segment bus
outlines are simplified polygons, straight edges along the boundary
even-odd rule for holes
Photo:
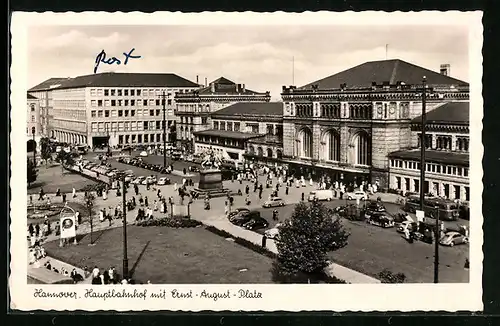
[[[443,199],[435,197],[424,197],[424,214],[428,217],[435,218],[438,213],[439,215],[439,219],[442,220],[455,221],[459,216],[459,205],[451,200]],[[417,195],[412,195],[407,198],[404,206],[404,210],[413,213],[420,209],[420,197]]]

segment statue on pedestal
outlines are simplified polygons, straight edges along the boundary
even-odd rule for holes
[[[212,149],[211,149],[207,151],[206,150],[203,161],[201,164],[202,168],[207,169],[219,169],[222,163],[220,158],[216,155]]]

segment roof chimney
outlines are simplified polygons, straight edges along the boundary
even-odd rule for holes
[[[441,64],[440,67],[440,73],[445,76],[450,76],[450,64]]]
[[[215,83],[211,82],[213,83],[210,83],[211,91],[213,93],[215,93]]]
[[[199,77],[200,76],[196,75],[196,84],[200,85],[199,84]]]
[[[205,87],[207,87],[207,77],[205,77]]]
[[[246,89],[245,84],[243,84],[241,85],[242,89],[242,93],[245,93]]]

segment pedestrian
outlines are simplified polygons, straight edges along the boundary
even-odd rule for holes
[[[157,196],[160,200],[161,196],[161,191],[159,188],[157,192]]]
[[[154,200],[153,209],[154,211],[158,211],[158,205],[156,200]]]
[[[246,185],[245,190],[246,195],[250,194],[249,193],[249,187],[250,186]]]
[[[33,203],[33,198],[31,194],[30,195],[29,197],[30,201],[30,205],[34,204]]]
[[[62,195],[61,194],[60,188],[57,188],[56,192],[56,196],[58,197]]]
[[[248,195],[247,195],[245,200],[246,204],[246,205],[250,205],[251,202]]]
[[[262,199],[262,190],[259,190],[259,199]]]
[[[301,201],[304,201],[305,199],[305,195],[303,191],[301,194]]]
[[[287,185],[285,189],[285,194],[288,195],[289,193],[289,186]]]
[[[178,186],[176,182],[174,184],[174,191],[178,191]]]
[[[75,198],[76,198],[76,190],[73,186],[72,191],[72,197]]]
[[[66,203],[66,193],[62,193],[62,202],[65,203]]]
[[[34,230],[33,224],[31,223],[30,222],[28,229],[28,230],[30,237],[33,236]]]
[[[185,176],[187,172],[186,168],[183,168],[183,173]]]
[[[138,195],[139,191],[137,184],[134,184],[134,189],[136,196]]]
[[[40,228],[39,224],[36,224],[35,227],[35,235],[38,239],[40,232]]]
[[[39,196],[38,200],[41,201],[39,200],[43,200],[44,194],[43,188],[41,188],[39,192]]]
[[[144,202],[145,206],[148,207],[149,205],[148,201],[148,197],[146,196],[145,195]]]

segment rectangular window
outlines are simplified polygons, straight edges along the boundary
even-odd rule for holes
[[[143,142],[142,139],[142,134],[141,134],[137,136],[138,138],[138,143],[142,143]]]
[[[464,168],[464,177],[468,177],[469,173],[469,169],[468,168]]]
[[[142,100],[137,100],[137,106],[142,106],[143,103]]]
[[[124,116],[127,117],[129,116],[129,110],[124,110]]]
[[[139,109],[137,111],[137,116],[142,116],[142,111],[143,110]]]
[[[112,110],[111,113],[112,118],[113,117],[117,117],[117,110]]]
[[[121,99],[117,101],[118,106],[123,106],[123,99],[122,101]]]
[[[94,118],[96,117],[96,112],[97,111],[93,110],[91,112],[91,117]]]
[[[118,117],[123,117],[123,110],[118,110]]]
[[[144,99],[143,102],[143,106],[147,106],[148,104],[148,103],[146,99]]]
[[[158,110],[160,109],[156,110],[156,116],[160,116],[160,110]]]
[[[97,101],[95,100],[91,100],[91,105],[92,107],[96,107],[97,105]]]
[[[172,105],[172,100],[170,99],[167,100],[167,105]]]
[[[110,90],[106,89],[104,91],[104,96],[109,96],[109,91]]]
[[[109,117],[110,115],[110,111],[109,110],[105,110],[104,113],[105,117]]]
[[[133,117],[135,116],[135,110],[131,110],[130,112],[130,116]]]
[[[201,120],[201,124],[207,124],[207,117],[202,117]],[[239,127],[239,123],[235,123],[235,130],[236,128],[236,124],[238,124],[238,129]]]
[[[97,95],[98,97],[102,97],[103,95],[103,89],[98,89],[97,91]]]
[[[457,168],[455,167],[453,167],[453,175],[457,175]]]
[[[125,89],[124,92],[124,96],[128,96],[128,92],[129,93],[128,89]]]
[[[143,130],[143,124],[141,122],[137,122],[137,130],[139,131]]]
[[[160,134],[156,134],[156,142],[160,142],[161,140],[161,136],[160,138],[161,135]]]
[[[125,122],[124,125],[124,131],[129,131],[130,126],[129,122]]]
[[[124,129],[124,123],[123,122],[119,122],[118,125],[118,131],[123,131]]]
[[[103,106],[108,107],[110,106],[110,100],[105,100],[104,104],[106,104]]]
[[[214,121],[213,124],[213,128],[218,130],[219,128],[219,122],[218,121]]]
[[[141,96],[141,89],[137,89],[137,96]]]
[[[158,98],[155,102],[156,106],[160,106],[160,101]]]
[[[103,105],[103,100],[99,100],[97,101],[98,107],[102,107]]]
[[[220,130],[225,130],[225,122],[220,122]]]
[[[118,92],[118,96],[122,96],[122,90],[120,89],[118,89],[117,94]]]
[[[156,128],[157,130],[161,129],[161,121],[157,121],[155,122],[156,124]]]
[[[103,112],[104,111],[100,110],[98,112],[98,118],[102,118],[103,116]]]
[[[135,143],[136,141],[136,135],[131,135],[132,143]]]
[[[95,97],[97,93],[96,90],[97,89],[91,89],[90,91],[90,95],[93,97]]]
[[[124,100],[124,106],[129,106],[129,100],[125,99],[127,100]]]
[[[133,89],[131,90],[130,91],[130,96],[135,96],[135,90]]]
[[[130,106],[135,106],[135,99],[131,99],[133,100],[130,100]]]
[[[119,135],[118,142],[119,144],[123,144],[123,135]]]
[[[149,128],[150,130],[154,130],[155,128],[155,121],[149,121]]]
[[[437,173],[441,173],[441,165],[437,165],[436,167],[436,171]]]
[[[110,92],[111,96],[115,96],[116,94],[116,90],[115,89],[111,89]]]
[[[149,106],[154,106],[155,104],[155,100],[154,99],[150,99],[149,102]]]
[[[97,132],[97,124],[98,123],[94,122],[92,123],[91,124],[91,131],[93,132]]]
[[[452,170],[451,166],[447,166],[447,174],[451,175],[452,174]]]
[[[232,131],[233,127],[233,124],[231,122],[227,122],[227,129],[228,131]]]
[[[149,122],[145,121],[143,123],[143,130],[148,130],[148,123]]]
[[[116,100],[111,100],[111,106],[114,106],[112,107],[116,106]]]
[[[132,131],[135,131],[137,128],[137,122],[133,121],[134,122],[131,122],[130,126]]]
[[[117,129],[117,123],[116,122],[112,122],[111,129],[112,131],[116,131]]]
[[[149,114],[150,116],[154,116],[154,110],[149,110]]]
[[[144,134],[144,141],[146,144],[149,140],[149,135],[148,134]]]
[[[235,131],[239,132],[240,130],[240,124],[239,122],[235,122],[234,125],[234,131]]]

